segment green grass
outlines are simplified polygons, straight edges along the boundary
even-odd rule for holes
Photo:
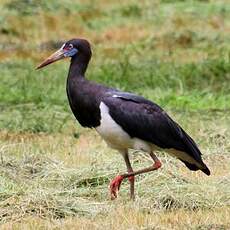
[[[215,110],[230,110],[230,87],[228,83],[230,80],[230,65],[229,60],[221,59],[215,59],[196,64],[175,65],[175,63],[157,63],[144,60],[142,62],[136,61],[132,63],[128,60],[112,62],[108,60],[102,64],[98,65],[93,64],[88,72],[88,74],[92,80],[124,90],[140,94],[156,102],[168,110],[208,111]],[[2,83],[0,87],[1,101],[0,105],[2,112],[0,116],[1,123],[0,127],[4,129],[38,132],[53,132],[60,131],[65,127],[65,123],[73,119],[69,114],[68,104],[65,89],[65,85],[67,70],[67,64],[60,63],[39,72],[34,70],[34,64],[29,61],[22,61],[24,62],[2,63],[1,71],[3,72]],[[12,113],[12,117],[8,115]]]
[[[230,147],[230,49],[229,45],[230,5],[227,0],[219,1],[206,0],[182,1],[159,0],[129,1],[71,1],[3,0],[0,4],[0,74],[1,78],[0,91],[0,222],[2,229],[44,229],[206,229],[229,229],[230,197],[229,157]],[[65,87],[69,61],[59,62],[39,71],[35,70],[36,65],[58,48],[62,41],[78,36],[85,37],[92,42],[93,57],[86,75],[91,80],[123,90],[140,94],[157,103],[161,106],[192,135],[202,150],[204,159],[213,174],[209,177],[188,171],[181,163],[164,153],[158,153],[164,167],[158,172],[137,177],[136,182],[137,198],[135,202],[130,202],[128,198],[128,182],[122,185],[119,199],[112,203],[108,196],[108,183],[118,173],[126,170],[122,158],[104,144],[94,131],[81,128],[72,115],[68,105]],[[152,163],[140,153],[131,154],[134,167],[141,168]]]

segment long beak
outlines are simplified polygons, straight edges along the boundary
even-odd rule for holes
[[[43,68],[43,67],[48,65],[52,63],[61,59],[65,58],[65,52],[62,48],[58,50],[46,59],[35,68],[38,69]]]

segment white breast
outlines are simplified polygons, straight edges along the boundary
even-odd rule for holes
[[[102,101],[100,105],[101,117],[100,126],[96,127],[97,132],[98,132],[107,143],[110,147],[120,150],[131,148],[133,149],[142,150],[149,152],[151,148],[149,144],[149,143],[146,142],[137,138],[131,138],[128,133],[123,130],[122,127],[113,120],[109,113],[109,108]]]

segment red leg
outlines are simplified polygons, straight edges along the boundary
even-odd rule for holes
[[[134,192],[135,188],[134,185],[135,181],[135,177],[133,176],[129,176],[128,179],[130,183],[130,197],[133,201],[135,198]],[[128,152],[124,155],[123,154],[126,165],[128,173],[132,173],[133,171],[133,169],[130,162]]]
[[[159,159],[156,156],[156,155],[151,152],[150,155],[153,160],[154,160],[154,164],[151,166],[147,168],[142,169],[137,171],[132,171],[121,175],[119,175],[110,183],[110,187],[111,199],[113,199],[117,198],[117,194],[119,190],[122,180],[126,178],[129,178],[130,182],[130,188],[131,194],[130,194],[132,199],[134,199],[134,176],[145,173],[157,170],[158,169],[161,167],[161,163]]]
[[[134,176],[130,176],[128,177],[130,184],[130,197],[133,201],[135,198],[134,189],[135,191],[134,187],[135,188],[134,186],[135,182],[135,177]],[[129,171],[129,173],[132,172],[134,171]]]
[[[121,184],[123,179],[124,178],[120,175],[119,175],[113,179],[110,184],[110,188],[111,198],[112,200],[116,198]],[[121,151],[121,153],[124,158],[126,165],[128,173],[134,172],[133,171],[129,158],[127,149],[126,151]],[[131,199],[134,199],[134,182],[135,180],[134,176],[129,176],[128,179],[130,183],[130,195]]]

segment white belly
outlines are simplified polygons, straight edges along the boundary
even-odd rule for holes
[[[120,150],[125,150],[131,148],[131,149],[142,150],[148,152],[150,152],[152,147],[149,143],[144,141],[137,138],[131,138],[128,133],[125,132],[120,125],[117,124],[112,118],[109,113],[109,109],[102,101],[100,105],[101,117],[100,126],[96,127],[97,132],[98,132],[107,143],[110,147]]]

